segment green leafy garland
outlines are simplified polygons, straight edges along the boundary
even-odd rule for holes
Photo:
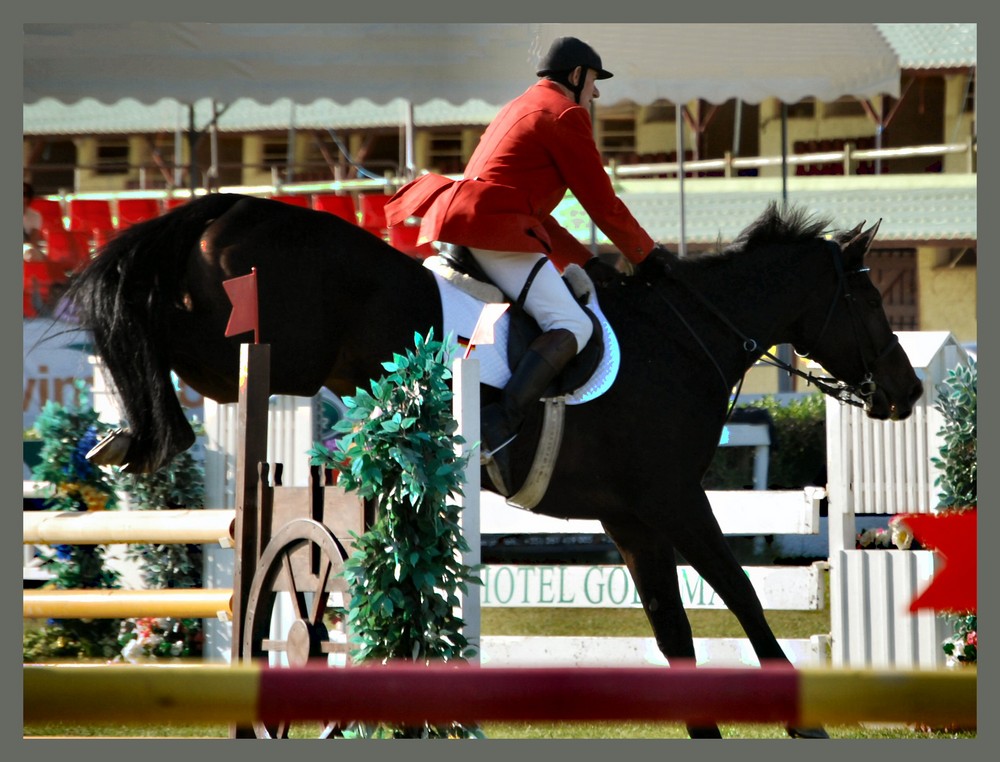
[[[188,451],[178,455],[162,468],[152,474],[120,474],[119,489],[128,494],[132,509],[147,510],[197,509],[205,506],[204,470]],[[148,617],[123,620],[118,639],[124,660],[135,661],[149,658],[200,657],[203,651],[202,620],[195,618]],[[148,589],[201,588],[203,579],[203,547],[198,544],[172,544],[130,544],[126,553],[127,558],[141,562],[143,581]]]
[[[334,427],[341,435],[334,450],[317,443],[310,452],[312,463],[340,471],[339,484],[376,503],[376,522],[363,536],[354,535],[354,551],[343,569],[351,593],[346,622],[352,641],[352,657],[355,662],[402,660],[424,663],[466,660],[477,653],[462,633],[464,622],[456,611],[462,595],[470,595],[469,585],[482,584],[474,569],[462,563],[460,552],[469,550],[459,524],[459,507],[448,500],[450,495],[460,495],[467,458],[456,453],[456,446],[464,443],[451,412],[449,352],[430,332],[426,340],[416,334],[415,349],[382,364],[389,375],[371,383],[371,393],[358,389],[355,396],[343,399],[349,414]],[[424,738],[482,737],[479,730],[455,723],[447,727],[429,726],[404,728],[381,725],[358,729],[357,735],[369,737]]]
[[[39,462],[32,470],[33,479],[47,483],[45,509],[59,511],[87,511],[117,508],[114,474],[96,467],[85,459],[86,454],[111,427],[100,421],[90,404],[86,385],[79,381],[75,383],[78,403],[65,406],[49,400],[35,421],[34,429],[43,441]],[[34,661],[46,658],[109,658],[117,653],[118,620],[55,619],[48,621],[44,628],[26,633],[23,644],[24,661]],[[49,550],[38,550],[43,566],[54,574],[47,585],[58,589],[119,588],[119,574],[105,566],[105,547],[98,545],[58,545]]]

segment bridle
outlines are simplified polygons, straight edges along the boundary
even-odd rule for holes
[[[764,363],[801,378],[825,394],[845,404],[865,409],[877,388],[872,370],[861,347],[860,331],[863,326],[853,294],[847,287],[847,281],[850,276],[866,273],[870,270],[864,266],[845,272],[841,256],[841,247],[834,241],[827,238],[828,249],[831,253],[837,278],[837,286],[818,336],[813,342],[813,347],[818,347],[831,323],[837,304],[842,296],[847,302],[853,331],[864,371],[862,381],[853,384],[828,376],[819,376],[800,370],[776,356],[769,350],[760,351],[759,343],[746,335],[698,291],[681,279],[669,275],[674,281],[682,285],[714,315],[742,340],[744,351],[750,359],[756,355]],[[730,386],[720,366],[711,351],[676,307],[664,298],[665,302],[689,331],[715,366],[729,394]],[[897,347],[899,340],[894,333],[891,340],[878,354],[870,365],[876,365]],[[741,375],[727,413],[727,419],[735,406],[744,379]],[[808,359],[814,350],[804,351],[795,350],[798,356]]]

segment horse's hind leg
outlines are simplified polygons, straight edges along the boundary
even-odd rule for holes
[[[673,546],[665,536],[640,523],[604,523],[605,530],[617,546],[631,574],[654,634],[657,646],[671,664],[695,660],[695,652],[691,627],[681,599],[677,579],[676,561]],[[722,738],[718,726],[713,724],[696,726],[688,724],[687,729],[691,738]]]

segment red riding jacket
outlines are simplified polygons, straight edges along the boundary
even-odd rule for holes
[[[614,192],[593,137],[588,111],[569,100],[553,81],[542,79],[500,111],[483,135],[460,181],[434,174],[423,175],[400,189],[385,206],[388,225],[402,224],[410,216],[421,218],[420,242],[437,240],[478,248],[501,251],[545,252],[561,271],[570,263],[584,264],[593,254],[550,215],[569,188],[594,222],[633,264],[644,259],[655,244]]]

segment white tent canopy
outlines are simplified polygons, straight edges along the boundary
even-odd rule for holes
[[[166,98],[188,105],[188,125],[202,130],[212,118],[215,107],[246,98],[267,105],[283,100],[305,106],[324,99],[346,107],[363,100],[390,106],[399,98],[406,103],[400,121],[406,128],[406,167],[412,173],[415,107],[440,99],[457,107],[472,101],[500,106],[531,85],[538,62],[556,37],[570,34],[591,43],[615,77],[601,84],[601,103],[612,105],[625,100],[645,104],[662,99],[680,106],[698,98],[718,104],[733,98],[754,104],[773,96],[788,104],[810,96],[826,102],[847,95],[868,99],[884,95],[899,96],[900,71],[896,54],[874,24],[365,24],[251,24],[123,22],[119,23],[32,23],[24,25],[23,99],[28,127],[30,105],[48,98],[74,107],[86,98],[111,105],[127,97],[161,110]],[[679,154],[683,156],[683,120],[677,120]],[[681,246],[683,250],[683,184],[681,188]],[[92,101],[80,105],[93,110]]]
[[[346,105],[363,98],[380,105],[401,97],[417,105],[439,98],[457,106],[473,99],[501,105],[530,85],[537,62],[553,38],[569,33],[591,43],[616,77],[602,86],[603,102],[667,100],[683,104],[698,97],[718,104],[732,98],[754,103],[771,96],[790,103],[809,96],[828,101],[847,94],[868,99],[883,94],[899,96],[898,58],[873,24],[248,24],[123,22],[78,24],[34,23],[24,24],[23,102],[28,105],[49,97],[70,105],[88,97],[109,105],[127,97],[152,105],[167,98],[188,104],[207,98],[224,104],[245,97],[266,105],[284,97],[302,105],[324,98]]]

